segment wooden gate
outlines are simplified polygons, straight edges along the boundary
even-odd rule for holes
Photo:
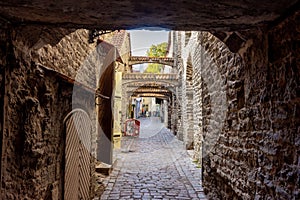
[[[66,130],[65,155],[65,164],[64,187],[64,200],[86,200],[90,199],[91,167],[91,132],[92,128],[91,121],[89,117],[86,112],[80,109],[75,109],[66,117],[64,121]]]

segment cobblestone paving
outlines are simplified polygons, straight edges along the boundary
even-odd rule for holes
[[[158,133],[154,134],[150,131],[158,128],[161,124],[154,120],[144,133],[143,130],[139,138],[127,137],[123,137],[121,150],[117,153],[118,161],[111,174],[104,182],[106,189],[100,199],[186,199],[206,199],[201,186],[201,170],[191,159],[184,147],[182,142],[178,141],[168,129],[162,128]],[[150,122],[146,120],[141,120],[141,127],[146,124]]]

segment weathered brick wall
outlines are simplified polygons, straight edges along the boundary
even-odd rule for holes
[[[194,94],[195,103],[201,107],[195,106],[195,127],[200,124],[194,139],[203,137],[203,171],[205,191],[210,199],[299,199],[299,113],[299,37],[299,13],[274,26],[270,31],[255,30],[246,34],[243,47],[236,53],[231,53],[225,44],[210,34],[205,32],[191,33],[199,35],[191,46],[185,46],[190,50],[192,57],[192,64],[194,68]],[[201,141],[195,141],[195,151],[201,150]],[[198,151],[195,157],[202,157]]]

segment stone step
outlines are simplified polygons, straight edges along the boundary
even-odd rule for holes
[[[114,165],[115,167],[117,163],[117,159],[115,159],[112,164],[102,163],[98,163],[100,164],[96,165],[96,169],[95,170],[96,172],[107,176],[110,175],[110,174],[112,171],[114,167]]]

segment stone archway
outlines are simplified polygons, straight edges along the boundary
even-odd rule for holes
[[[122,102],[124,106],[122,108],[122,122],[125,122],[126,118],[130,115],[127,111],[130,105],[131,105],[130,98],[133,95],[137,95],[143,93],[138,89],[149,88],[149,91],[146,91],[146,93],[160,94],[164,96],[171,102],[172,100],[172,96],[175,92],[176,85],[174,85],[174,80],[172,81],[148,81],[142,82],[139,80],[135,80],[137,81],[132,81],[123,83],[122,86]],[[163,92],[158,92],[156,91],[154,92],[150,90],[153,89],[159,90],[161,89],[165,91]]]

